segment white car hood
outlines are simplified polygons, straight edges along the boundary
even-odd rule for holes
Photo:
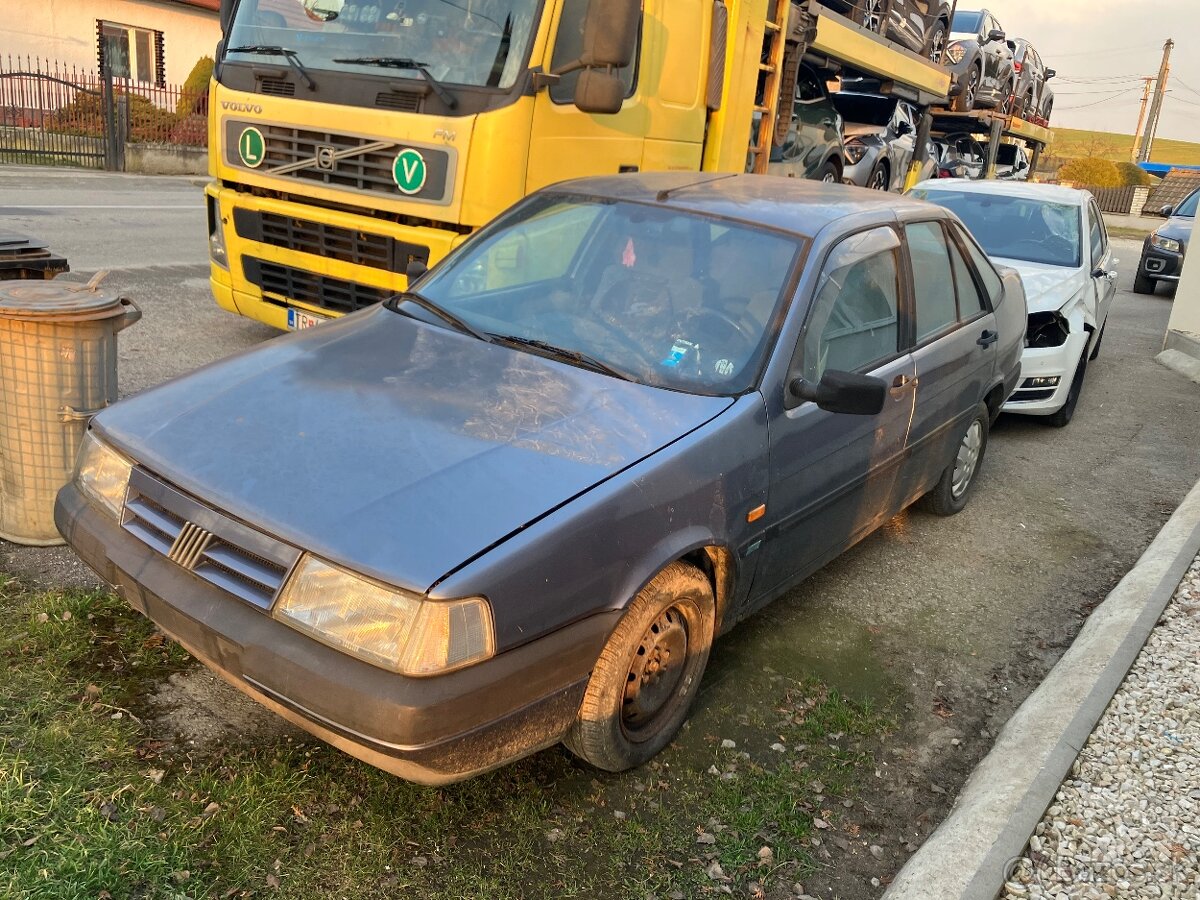
[[[1020,274],[1025,288],[1029,313],[1057,311],[1067,304],[1079,291],[1085,287],[1090,276],[1084,268],[1069,268],[1006,258],[995,258],[995,263],[1013,268]]]

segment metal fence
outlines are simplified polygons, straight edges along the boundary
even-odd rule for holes
[[[159,86],[67,66],[54,60],[10,56],[0,59],[0,162],[77,165],[121,170],[127,142],[205,148],[207,144],[207,89],[191,92],[178,85]]]

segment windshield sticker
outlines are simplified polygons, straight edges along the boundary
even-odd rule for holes
[[[662,366],[674,368],[678,366],[688,355],[694,351],[698,351],[698,345],[688,341],[680,339],[676,339],[671,349],[670,353],[661,363]]]
[[[714,365],[714,370],[716,374],[722,377],[728,377],[734,374],[736,369],[734,363],[727,359],[719,359]]]
[[[633,268],[637,261],[637,256],[634,241],[631,236],[628,240],[622,256],[622,265],[626,268]]]

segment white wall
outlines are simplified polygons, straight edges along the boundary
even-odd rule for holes
[[[1182,334],[1200,343],[1200,247],[1194,244],[1189,248],[1192,252],[1186,257],[1181,280],[1176,291],[1168,329]]]
[[[0,59],[11,55],[40,57],[91,71],[97,68],[96,19],[163,32],[165,77],[168,84],[183,84],[198,58],[213,55],[220,33],[218,14],[170,2],[153,2],[149,0],[0,0],[4,16],[3,34],[0,40]]]

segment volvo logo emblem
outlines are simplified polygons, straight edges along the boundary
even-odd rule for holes
[[[223,109],[231,111],[259,114],[263,111],[260,105],[248,103],[228,101],[222,101],[221,105]]]
[[[316,150],[315,159],[317,169],[329,171],[334,169],[336,164],[336,150],[334,146],[328,145],[319,145]]]

